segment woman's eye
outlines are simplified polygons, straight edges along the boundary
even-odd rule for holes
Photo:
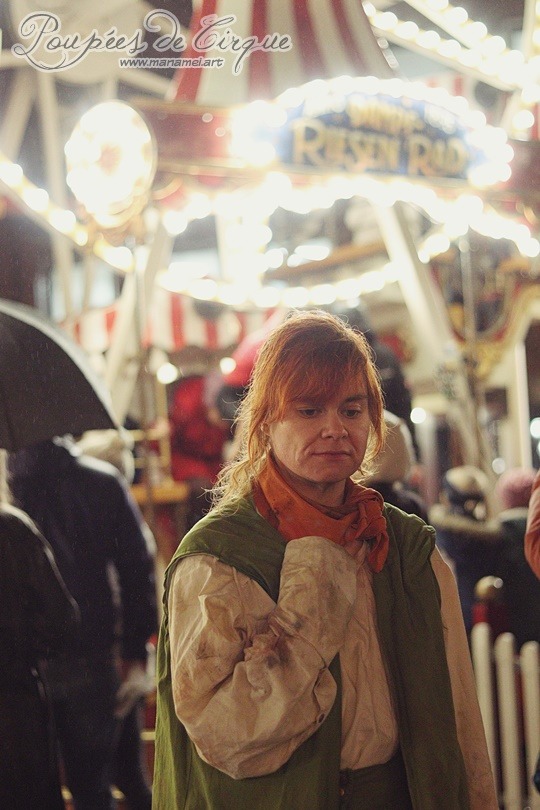
[[[362,414],[362,410],[358,408],[350,408],[352,409],[347,409],[344,411],[344,415],[348,418],[354,419]]]
[[[309,418],[314,416],[318,413],[318,409],[314,408],[301,408],[297,410],[301,415]]]

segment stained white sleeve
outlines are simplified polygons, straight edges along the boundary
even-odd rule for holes
[[[341,647],[355,599],[356,587],[356,561],[342,549],[324,538],[306,537],[287,543],[281,574],[280,591],[277,605],[256,582],[210,556],[200,554],[185,558],[178,564],[172,579],[168,602],[173,694],[176,713],[204,760],[234,778],[244,778],[273,772],[287,761],[296,748],[315,731],[331,709],[336,695],[336,685],[327,667]]]
[[[467,637],[465,629],[454,575],[436,547],[430,559],[441,590],[442,612],[446,651],[456,718],[458,738],[464,759],[470,798],[470,810],[498,810],[498,805],[495,790],[495,785],[487,748],[483,723],[480,711]]]

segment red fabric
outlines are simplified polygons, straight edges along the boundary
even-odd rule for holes
[[[204,398],[206,381],[205,376],[193,376],[180,381],[174,394],[173,404],[169,415],[171,426],[171,459],[172,475],[175,480],[188,480],[196,478],[203,478],[213,483],[223,462],[223,446],[229,435],[228,426],[216,424],[210,420],[208,408]]]
[[[203,68],[193,66],[188,69],[181,69],[177,72],[178,78],[174,99],[185,101],[196,101],[200,82],[202,77]],[[194,10],[190,25],[190,32],[195,33],[201,30],[201,25],[202,19],[216,13],[216,0],[204,0],[198,10]],[[194,58],[202,54],[195,50],[190,40],[189,45],[182,57]]]
[[[283,310],[277,310],[270,316],[260,328],[248,334],[240,343],[232,354],[232,358],[236,364],[234,370],[224,376],[224,384],[235,387],[244,387],[248,384],[258,353],[266,339],[276,326],[280,324],[285,316]]]
[[[248,384],[258,353],[263,344],[268,336],[268,329],[264,327],[248,335],[241,342],[232,354],[232,358],[236,364],[234,370],[223,376],[225,384],[237,387],[243,387]]]
[[[479,623],[487,623],[491,629],[492,633],[492,641],[501,634],[510,631],[510,627],[508,611],[506,604],[502,603],[478,601],[473,604],[472,613],[472,624],[475,625]]]
[[[249,89],[249,99],[271,99],[273,96],[271,59],[269,51],[261,50],[252,53],[250,58]],[[251,35],[256,37],[259,41],[263,41],[266,35],[270,33],[268,21],[268,0],[262,2],[254,3],[251,10]]]
[[[382,513],[383,500],[379,493],[372,489],[356,484],[349,478],[346,483],[345,502],[340,508],[325,508],[301,498],[284,480],[271,457],[262,472],[254,489],[254,502],[259,513],[279,531],[287,541],[310,535],[322,536],[342,546],[354,540],[370,541],[371,549],[368,555],[370,565],[374,571],[379,572],[382,568],[387,557],[389,541],[386,526],[386,521]]]
[[[536,474],[529,506],[527,528],[525,539],[525,555],[532,569],[538,578],[540,578],[540,469]]]

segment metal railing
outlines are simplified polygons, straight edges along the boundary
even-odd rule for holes
[[[479,623],[473,627],[471,638],[472,654],[477,689],[486,735],[489,753],[496,781],[501,810],[540,810],[540,795],[535,789],[532,778],[540,748],[540,645],[535,641],[528,642],[517,652],[513,634],[503,633],[492,642],[489,624]]]

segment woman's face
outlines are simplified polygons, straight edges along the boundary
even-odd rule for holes
[[[370,428],[366,383],[348,382],[327,401],[312,398],[288,403],[283,419],[269,424],[270,445],[281,473],[290,486],[303,496],[329,506],[340,505],[343,501],[346,480],[361,466],[366,450]]]

